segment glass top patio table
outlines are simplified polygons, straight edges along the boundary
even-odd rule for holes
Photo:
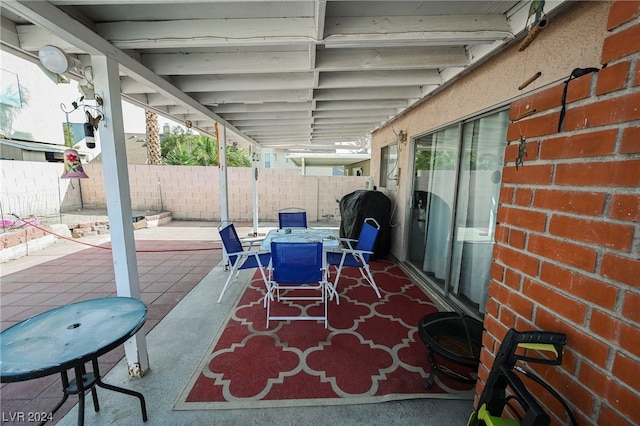
[[[339,241],[336,237],[332,229],[312,228],[302,229],[304,228],[293,228],[291,229],[275,229],[268,232],[261,244],[261,250],[271,251],[271,242],[275,240],[279,241],[294,242],[299,242],[322,241],[324,250],[331,250],[339,248]]]
[[[41,419],[41,425],[53,419],[53,415],[64,403],[69,395],[77,394],[79,399],[78,412],[78,425],[84,425],[84,409],[85,391],[91,390],[95,412],[100,409],[95,387],[99,386],[106,389],[136,397],[140,400],[143,421],[147,421],[146,403],[143,395],[138,392],[105,383],[101,379],[98,362],[98,357],[114,349],[136,334],[146,321],[147,307],[142,301],[128,297],[106,297],[69,304],[37,315],[12,326],[0,333],[0,382],[17,382],[60,373],[64,395],[59,403]],[[75,371],[75,379],[69,380],[67,370]],[[85,365],[88,361],[92,363],[93,371],[87,372]]]
[[[107,297],[74,303],[45,312],[18,323],[0,333],[0,382],[21,381],[46,376],[68,369],[106,353],[123,343],[140,329],[146,320],[147,306],[141,300],[125,297]]]

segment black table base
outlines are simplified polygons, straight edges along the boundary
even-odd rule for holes
[[[120,387],[105,383],[101,379],[97,359],[92,359],[93,372],[87,373],[84,363],[74,367],[75,379],[69,380],[67,370],[61,372],[62,383],[64,395],[62,399],[51,412],[51,416],[62,407],[70,395],[78,395],[79,402],[78,411],[78,425],[83,426],[84,422],[85,394],[87,390],[91,391],[95,411],[99,412],[100,408],[96,388],[96,386],[109,390],[137,397],[140,401],[143,423],[148,420],[145,398],[141,393]],[[40,423],[41,426],[45,424],[46,420]]]

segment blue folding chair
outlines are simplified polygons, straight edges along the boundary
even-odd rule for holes
[[[328,325],[327,304],[329,282],[325,280],[325,272],[323,266],[323,253],[322,242],[301,242],[271,241],[271,278],[269,284],[270,297],[265,297],[267,310],[267,328],[270,320],[323,320],[327,329]],[[307,315],[308,310],[317,307],[317,303],[302,305],[287,305],[299,307],[301,314],[296,316],[271,315],[271,301],[277,302],[304,301],[319,301],[323,305],[324,315]],[[304,295],[293,296],[294,292],[305,290]],[[315,290],[319,291],[319,295],[315,294]]]
[[[362,276],[373,288],[379,299],[381,295],[370,270],[369,263],[370,256],[372,255],[376,239],[379,232],[380,226],[376,220],[372,218],[365,218],[358,240],[343,238],[338,239],[346,246],[341,252],[327,252],[328,273],[331,265],[335,267],[337,271],[335,280],[333,284],[333,288],[336,294],[338,281],[343,267],[354,267],[358,268]],[[356,243],[354,248],[353,243]]]
[[[231,283],[235,281],[239,274],[240,270],[256,268],[260,270],[263,279],[268,293],[269,282],[263,269],[268,266],[271,258],[271,254],[267,252],[263,252],[258,248],[253,249],[252,245],[262,240],[256,239],[246,240],[245,243],[250,245],[245,249],[243,242],[238,236],[234,224],[229,222],[222,222],[218,228],[219,233],[222,240],[225,252],[228,258],[231,269],[229,276],[218,299],[219,304],[223,296]]]
[[[308,228],[306,211],[304,209],[296,208],[286,208],[288,209],[283,209],[278,212],[279,229],[290,228]]]

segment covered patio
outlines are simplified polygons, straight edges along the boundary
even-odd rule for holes
[[[562,332],[567,338],[564,366],[533,368],[568,402],[570,410],[585,424],[640,424],[638,377],[640,365],[638,304],[640,151],[638,144],[640,69],[640,1],[498,1],[494,2],[412,1],[210,1],[179,3],[168,0],[123,2],[61,0],[46,2],[10,1],[2,3],[2,48],[36,62],[39,47],[55,43],[80,63],[66,73],[83,81],[85,91],[100,93],[106,118],[98,129],[103,153],[115,267],[116,294],[141,297],[129,202],[130,188],[124,152],[120,99],[124,98],[218,139],[220,147],[242,140],[259,150],[317,151],[371,148],[371,174],[380,190],[394,199],[395,215],[392,255],[455,308],[483,318],[484,330],[477,394],[484,389],[508,329]],[[466,422],[469,404],[438,400],[334,407],[248,411],[189,418],[192,423],[282,422],[297,423],[326,421],[370,423],[374,415],[382,423],[422,423],[431,418],[445,424]],[[177,359],[165,357],[161,376],[152,370],[143,380],[128,379],[124,363],[106,378],[156,396],[161,405],[149,408],[176,422],[185,414],[171,411],[167,394]],[[223,313],[211,310],[211,302],[182,311],[188,297],[210,287],[196,286],[171,312],[181,333],[194,330],[194,348],[209,336],[197,329]],[[145,334],[140,333],[126,345],[128,367],[144,372],[149,367]],[[230,220],[225,150],[220,148],[220,199],[213,220]],[[138,407],[125,408],[116,398],[106,401],[101,421],[125,422],[139,415]],[[423,192],[439,187],[442,182],[450,184],[448,208],[425,210]],[[164,335],[157,326],[149,334],[149,347],[167,357],[165,349],[175,338],[171,327]],[[568,416],[543,392],[534,392],[555,424],[568,423]],[[441,250],[425,250],[426,241],[440,233],[428,231],[427,223],[445,232]],[[478,156],[478,148],[495,148],[498,162]],[[488,205],[477,216],[471,190]],[[437,269],[425,262],[433,252],[444,255]],[[530,44],[532,33],[548,20],[552,24]],[[495,198],[482,195],[473,187],[495,189]],[[467,260],[479,260],[485,268],[480,275]],[[459,271],[478,278],[469,287]],[[482,254],[475,243],[488,237]],[[481,169],[484,180],[467,179]],[[213,270],[201,282],[217,279]],[[451,419],[433,417],[437,414],[461,416]]]
[[[162,253],[139,253],[142,299],[149,306],[149,318],[145,326],[149,351],[151,355],[151,371],[142,380],[129,377],[121,348],[100,359],[105,376],[105,382],[142,392],[146,398],[150,424],[248,424],[257,420],[269,424],[312,424],[327,420],[343,424],[371,424],[372,415],[382,423],[392,424],[401,417],[404,424],[463,424],[473,408],[470,400],[438,399],[404,400],[378,404],[239,410],[172,410],[175,401],[218,329],[222,325],[254,272],[243,272],[237,285],[232,285],[220,304],[215,303],[227,277],[223,267],[215,223],[174,221],[164,226],[140,229],[135,232],[138,249],[173,250],[165,260]],[[61,239],[55,245],[2,265],[2,312],[3,326],[59,305],[96,297],[114,295],[112,266],[109,253]],[[60,377],[54,375],[42,379],[2,385],[2,406],[7,421],[9,413],[50,410],[61,397]],[[128,396],[99,390],[100,412],[95,414],[89,401],[85,411],[86,424],[134,424],[141,421],[138,404]],[[55,417],[56,424],[77,424],[77,398],[71,397]],[[108,236],[83,237],[82,242],[102,246]],[[245,234],[252,229],[250,223],[239,224],[239,232]],[[188,247],[213,250],[180,253]],[[46,285],[42,274],[47,271]],[[25,280],[33,283],[25,286]],[[43,282],[37,282],[38,275]]]
[[[109,182],[106,195],[113,242],[117,295],[137,297],[140,293],[131,225],[130,189],[123,138],[122,98],[216,138],[221,172],[219,220],[228,220],[228,190],[225,146],[241,139],[259,151],[266,148],[308,152],[366,149],[371,133],[416,107],[464,74],[526,35],[532,23],[537,23],[541,16],[530,11],[528,1],[461,2],[379,1],[263,1],[235,2],[212,0],[178,4],[165,0],[153,5],[145,1],[123,2],[11,1],[2,3],[3,47],[31,61],[39,62],[41,56],[53,55],[63,66],[46,69],[78,80],[87,100],[94,99],[103,119],[96,127],[100,135],[105,181]],[[143,372],[149,367],[143,333],[139,333],[125,344],[130,370]],[[567,1],[549,3],[545,12],[550,17],[562,10]],[[254,234],[257,226],[258,193],[254,191]],[[406,142],[406,135],[398,129],[398,140]]]

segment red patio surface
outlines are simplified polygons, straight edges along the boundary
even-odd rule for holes
[[[99,297],[116,296],[116,290],[111,250],[90,247],[77,252],[76,242],[56,242],[57,247],[40,250],[27,257],[7,262],[1,265],[0,282],[0,318],[2,331],[18,322],[37,314],[66,304]],[[192,289],[223,259],[215,222],[182,222],[174,221],[169,224],[152,230],[139,230],[135,232],[138,269],[142,299],[148,305],[148,316],[144,328],[147,333]],[[2,425],[25,424],[19,413],[49,412],[62,397],[62,387],[59,374],[29,381],[2,384],[0,390]],[[124,355],[124,348],[120,347],[99,359],[101,373],[106,374]],[[55,415],[54,423],[62,418],[77,402],[77,397],[72,396]],[[143,234],[146,239],[140,240],[137,236]],[[52,258],[51,253],[60,253]]]

